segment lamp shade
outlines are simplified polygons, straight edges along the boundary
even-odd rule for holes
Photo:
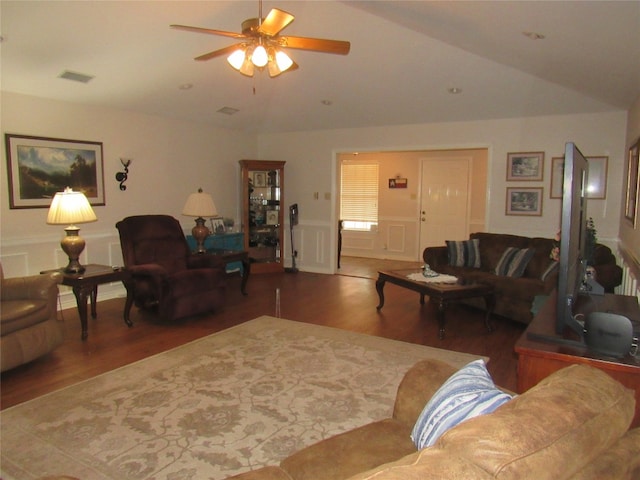
[[[208,217],[208,218],[217,216],[217,210],[212,198],[211,195],[204,193],[200,188],[197,193],[190,194],[184,206],[182,214],[187,216],[200,217]]]
[[[81,192],[74,192],[71,188],[67,187],[63,192],[56,193],[51,203],[48,213],[47,220],[47,224],[58,225],[67,225],[92,222],[97,221],[97,218],[85,195]]]

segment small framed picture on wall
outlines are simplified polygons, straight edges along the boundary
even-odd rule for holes
[[[506,215],[533,216],[542,216],[543,187],[537,187],[535,188],[507,188],[506,203]]]
[[[544,152],[518,152],[516,153],[508,153],[507,164],[507,181],[542,181],[544,169]]]

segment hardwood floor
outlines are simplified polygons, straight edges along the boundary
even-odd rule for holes
[[[464,306],[452,305],[447,311],[446,339],[438,340],[434,305],[428,302],[421,307],[418,294],[390,284],[385,287],[385,306],[379,313],[375,308],[378,302],[374,279],[342,275],[326,275],[300,272],[292,273],[254,275],[249,280],[247,297],[240,293],[240,277],[229,277],[226,307],[220,312],[190,318],[171,324],[160,323],[150,314],[133,309],[130,316],[135,325],[129,329],[122,320],[124,298],[98,302],[98,318],[89,320],[89,338],[84,342],[80,340],[80,323],[76,309],[62,310],[66,332],[65,342],[53,352],[31,363],[3,373],[1,377],[1,408],[6,408],[97,375],[120,367],[265,314],[275,315],[276,288],[280,290],[282,318],[343,329],[413,343],[482,355],[490,357],[488,367],[497,384],[512,390],[516,388],[516,359],[513,348],[515,342],[524,330],[524,326],[499,318],[494,319],[495,332],[485,331],[482,312]]]

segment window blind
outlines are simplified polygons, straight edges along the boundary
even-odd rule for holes
[[[378,199],[379,169],[378,164],[364,163],[342,163],[341,168],[341,200],[340,217],[343,221],[350,222],[365,222],[369,224],[377,224],[378,220]]]

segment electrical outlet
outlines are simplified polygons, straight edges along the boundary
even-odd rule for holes
[[[324,199],[326,200],[330,200],[331,198],[331,193],[329,192],[325,192],[324,195]]]
[[[319,199],[319,192],[314,192],[313,195],[314,199],[317,200]]]

